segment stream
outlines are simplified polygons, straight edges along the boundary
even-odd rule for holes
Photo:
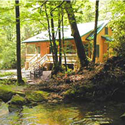
[[[8,108],[8,104],[1,102],[0,105],[0,125],[100,125],[99,122],[103,122],[105,121],[112,122],[112,124],[110,125],[125,125],[121,120],[120,117],[124,112],[125,111],[124,108],[123,104],[117,104],[112,102],[108,103],[95,103],[82,103],[62,104],[51,105],[47,104],[39,104],[36,106],[30,107],[32,106],[23,106],[23,107],[22,111],[18,111],[10,113],[9,114]]]

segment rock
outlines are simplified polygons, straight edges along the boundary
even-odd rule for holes
[[[23,110],[23,106],[22,105],[18,105],[10,104],[8,106],[9,112],[16,112],[14,111],[21,112]]]
[[[25,97],[25,92],[21,91],[16,91],[15,93],[19,95],[20,96]]]
[[[31,91],[33,92],[30,91],[28,92],[26,92],[26,99],[31,102],[33,101],[34,102],[42,102],[47,100],[49,95],[49,93],[42,91]]]
[[[125,113],[121,115],[120,118],[124,121],[125,121]]]
[[[8,102],[12,97],[15,93],[16,92],[12,91],[12,89],[7,85],[1,85],[0,88],[0,100],[1,98],[4,102]]]
[[[9,103],[9,104],[20,105],[25,105],[26,103],[26,99],[25,98],[21,96],[16,94],[17,95],[14,95]]]
[[[13,96],[11,100],[10,100],[8,104],[10,104],[8,106],[9,112],[17,111],[19,111],[17,112],[22,111],[23,107],[23,105],[27,104],[26,103],[26,99],[23,97],[17,94]]]

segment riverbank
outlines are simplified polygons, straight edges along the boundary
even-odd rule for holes
[[[67,103],[71,101],[93,101],[106,101],[110,100],[115,101],[125,102],[124,95],[125,97],[125,59],[118,57],[114,57],[110,59],[104,64],[92,66],[87,67],[84,71],[75,73],[76,72],[64,73],[60,73],[52,78],[48,80],[36,80],[38,84],[31,84],[26,86],[22,92],[24,96],[29,103],[31,100],[35,102],[35,96],[37,99],[36,103],[37,102],[42,102],[42,101],[41,97],[39,100],[39,96],[42,96],[46,99],[42,99],[45,101],[49,103],[59,103],[63,102]],[[12,87],[10,85],[16,85],[16,80],[14,79],[12,80],[0,80],[1,84],[1,90],[4,88]],[[30,93],[33,97],[30,97]],[[2,85],[3,83],[4,85],[3,87]],[[4,86],[6,85],[8,86],[6,87]],[[29,98],[31,99],[27,99],[29,96]],[[46,97],[43,96],[45,95]]]

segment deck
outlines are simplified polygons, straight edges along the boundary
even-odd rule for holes
[[[30,69],[36,65],[40,67],[43,66],[45,66],[45,64],[49,63],[53,64],[53,59],[52,54],[46,54],[42,57],[41,58],[39,54],[27,54],[26,57],[25,69]],[[75,65],[77,61],[77,55],[75,54],[66,54],[66,62],[67,64],[71,64]],[[62,64],[65,64],[64,54],[63,56],[62,54]],[[58,57],[59,59],[59,55],[58,53]]]

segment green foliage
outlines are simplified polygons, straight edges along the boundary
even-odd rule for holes
[[[66,46],[62,49],[64,49],[65,53],[70,54],[76,53],[76,51],[73,46],[73,45],[70,41],[66,41],[64,46]]]
[[[87,58],[88,62],[92,62],[92,59],[91,58],[87,56]]]
[[[16,68],[16,36],[15,19],[15,12],[14,14],[15,9],[15,5],[14,1],[1,1],[0,3],[1,7],[0,8],[1,12],[0,15],[2,18],[0,20],[0,69],[5,69]],[[26,1],[22,0],[20,4],[21,12],[21,40],[24,40],[34,35],[34,33],[39,33],[41,27],[38,19],[38,23],[37,24],[34,18],[37,18],[37,16],[40,16],[36,14],[36,17],[32,16],[33,13],[28,9],[31,9],[34,4],[35,0],[32,4],[31,3],[29,7],[25,8],[25,5],[29,3],[25,3],[25,2]],[[22,45],[22,66],[24,65],[25,59],[25,47],[26,46]]]
[[[72,74],[72,69],[71,69],[67,67],[67,71],[65,73],[68,75]]]
[[[75,90],[71,89],[67,90],[64,94],[66,96],[73,95],[77,92]]]
[[[5,73],[0,72],[0,77],[9,76],[11,76],[15,74],[16,73],[10,72],[3,72]]]
[[[21,88],[21,86],[20,87],[18,87],[18,84],[16,79],[11,79],[11,76],[10,79],[1,79],[0,82],[1,85],[7,85],[8,88],[8,84],[10,86],[10,88],[12,88],[15,89],[17,87],[17,88]],[[22,87],[23,88],[23,87]]]
[[[122,0],[118,1],[113,1],[111,4],[111,8],[113,5],[112,11],[111,9],[112,13],[112,16],[113,20],[112,20],[110,25],[111,25],[113,32],[113,36],[114,40],[115,41],[111,42],[111,44],[114,50],[118,56],[125,56],[125,29],[124,31],[125,27],[125,14],[124,16],[125,12],[125,6],[124,1],[120,1]]]

